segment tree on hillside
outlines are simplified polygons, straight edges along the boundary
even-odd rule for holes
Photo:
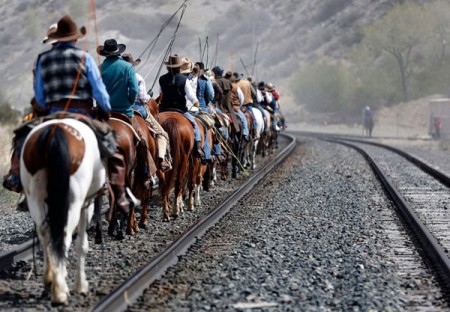
[[[354,92],[353,88],[356,86],[356,82],[345,64],[340,62],[336,63],[329,61],[323,61],[310,64],[306,66],[299,72],[295,75],[291,82],[291,86],[294,94],[299,100],[303,104],[312,112],[331,112],[346,111],[351,101],[350,100]]]
[[[416,49],[428,40],[428,36],[431,32],[430,23],[425,20],[427,16],[422,6],[405,2],[406,3],[395,5],[384,17],[373,24],[366,27],[363,31],[364,36],[362,44],[373,50],[374,54],[378,57],[383,53],[387,53],[395,59],[399,73],[403,101],[408,101],[410,97],[409,85],[410,81],[410,77],[414,68],[413,58]]]
[[[427,19],[431,24],[430,26],[432,33],[430,48],[431,54],[433,58],[431,61],[437,60],[437,63],[442,64],[446,63],[448,57],[447,54],[447,46],[450,42],[450,5],[447,0],[441,0],[430,3],[427,7],[426,14],[428,15]]]

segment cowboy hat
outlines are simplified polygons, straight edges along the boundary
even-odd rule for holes
[[[261,90],[265,90],[266,86],[266,85],[264,81],[262,81],[258,83],[258,89]]]
[[[47,36],[47,41],[55,40],[59,42],[69,42],[77,39],[83,37],[86,33],[86,29],[84,26],[78,29],[76,23],[72,20],[70,16],[66,15],[58,21],[57,25],[57,29],[55,32],[51,33]]]
[[[118,44],[116,40],[114,39],[109,39],[105,40],[104,45],[102,45],[98,46],[97,51],[99,55],[108,57],[109,56],[118,56],[126,50],[126,45],[122,44]]]
[[[47,35],[43,38],[42,43],[45,44],[53,44],[57,42],[59,41],[55,39],[52,40],[49,40],[48,36],[56,32],[57,30],[57,23],[54,23],[49,27],[47,31]]]
[[[267,91],[271,91],[275,90],[274,85],[273,84],[269,82],[268,84],[267,82]]]
[[[184,64],[177,54],[174,54],[170,56],[168,61],[166,62],[164,62],[166,66],[170,68],[174,68],[182,66]]]
[[[135,66],[139,65],[141,61],[140,59],[134,60],[134,59],[131,53],[127,53],[122,55],[122,59],[123,59],[128,62],[132,64],[134,66]]]
[[[182,63],[183,63],[180,68],[180,73],[183,74],[187,74],[192,72],[193,70],[194,65],[192,61],[187,57],[181,59]]]

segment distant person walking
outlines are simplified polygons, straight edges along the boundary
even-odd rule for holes
[[[371,110],[369,106],[366,106],[363,112],[363,122],[365,134],[370,137],[372,137],[372,133],[374,125],[373,116],[372,110]]]
[[[434,121],[433,122],[435,138],[438,139],[440,139],[440,130],[442,126],[442,123],[440,118],[438,117],[434,117]]]

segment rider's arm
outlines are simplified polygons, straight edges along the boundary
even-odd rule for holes
[[[212,83],[208,78],[206,81],[205,94],[205,98],[207,106],[210,102],[212,102],[214,98],[214,89]]]
[[[103,82],[101,78],[99,70],[94,60],[89,53],[86,53],[86,58],[85,60],[88,79],[92,88],[93,96],[97,104],[104,112],[108,113],[111,109],[109,95]]]
[[[244,103],[244,95],[240,87],[237,87],[237,92],[239,100],[241,107]]]
[[[136,75],[138,82],[138,88],[139,90],[138,94],[138,98],[137,98],[140,103],[145,104],[150,101],[151,96],[147,93],[145,79],[144,81],[143,77],[136,73]]]
[[[127,75],[128,77],[127,86],[128,84],[128,97],[129,103],[133,104],[136,102],[139,90],[138,86],[138,82],[137,80],[135,71],[133,66],[130,64],[132,66],[129,66]]]
[[[42,79],[41,71],[40,60],[38,59],[36,67],[36,72],[34,84],[35,98],[35,99],[37,103],[40,108],[45,109],[46,107],[43,77]]]
[[[187,99],[193,104],[198,103],[198,99],[197,98],[196,93],[191,85],[188,78],[187,80],[186,78],[185,88],[184,88],[186,95]]]

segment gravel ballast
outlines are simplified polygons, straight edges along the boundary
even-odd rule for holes
[[[307,140],[299,145],[292,156],[275,172],[271,174],[212,229],[160,280],[153,284],[129,311],[213,311],[254,309],[280,311],[401,311],[411,309],[444,310],[448,309],[434,280],[425,270],[421,277],[421,281],[411,282],[411,277],[402,275],[401,263],[396,260],[397,248],[391,241],[403,235],[407,245],[412,245],[402,231],[402,227],[375,177],[364,159],[354,151],[339,145]],[[422,299],[417,299],[417,291],[426,294]],[[413,248],[409,253],[420,259]]]

